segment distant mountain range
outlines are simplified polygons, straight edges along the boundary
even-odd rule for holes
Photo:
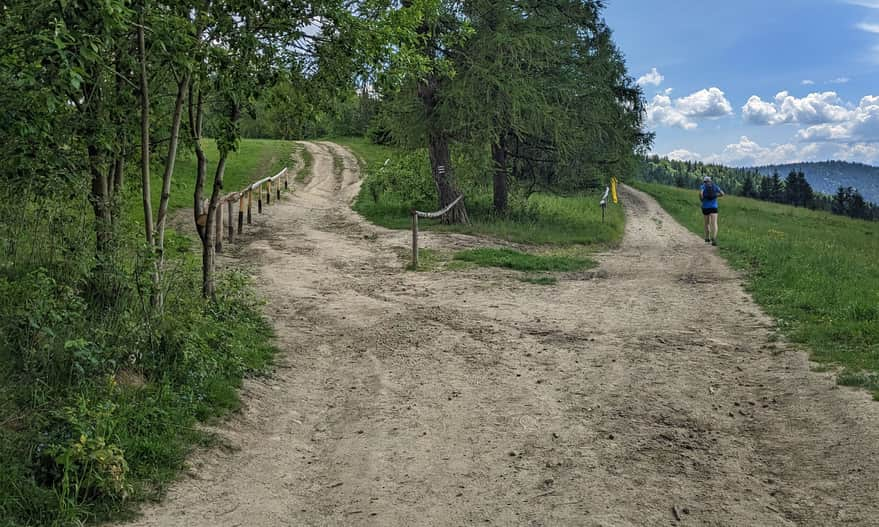
[[[865,200],[879,205],[879,167],[862,164],[839,161],[828,161],[826,162],[812,162],[754,167],[762,176],[770,176],[776,171],[783,180],[792,171],[802,171],[809,183],[815,191],[830,195],[834,195],[839,187],[852,187],[858,190]]]

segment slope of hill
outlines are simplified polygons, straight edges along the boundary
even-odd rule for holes
[[[867,201],[879,204],[879,167],[842,161],[828,161],[824,162],[812,162],[762,166],[754,168],[763,176],[771,176],[776,170],[783,179],[790,171],[802,171],[815,191],[830,195],[834,195],[839,187],[852,187],[858,190]]]

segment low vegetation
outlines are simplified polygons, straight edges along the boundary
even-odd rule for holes
[[[767,312],[778,320],[780,328],[790,340],[803,344],[811,351],[813,360],[841,367],[839,381],[843,384],[863,386],[879,397],[879,259],[879,224],[788,206],[767,203],[751,199],[728,196],[722,199],[720,222],[720,251],[735,267],[746,272],[748,287],[754,298]],[[653,195],[670,214],[692,231],[702,236],[703,225],[695,192],[661,185],[639,183],[638,187]]]
[[[435,220],[420,220],[419,225],[421,229],[486,236],[518,243],[561,246],[575,244],[607,247],[616,245],[621,240],[624,228],[624,219],[621,207],[610,205],[604,222],[599,205],[602,189],[565,196],[536,193],[529,194],[525,188],[515,187],[511,193],[508,211],[503,214],[496,213],[493,208],[491,188],[484,185],[482,175],[488,168],[461,153],[462,162],[458,164],[458,178],[464,194],[471,223],[448,225]],[[345,138],[333,140],[354,150],[366,162],[366,172],[362,190],[353,207],[371,222],[391,229],[406,229],[410,227],[412,208],[430,212],[437,206],[436,188],[431,176],[425,150],[410,152],[372,144],[364,140]]]
[[[456,253],[454,257],[457,260],[474,263],[481,266],[497,267],[529,272],[542,271],[566,272],[583,270],[597,265],[594,261],[584,258],[551,254],[547,255],[529,254],[509,249],[482,248],[463,251]]]
[[[128,504],[154,497],[175,477],[191,447],[213,441],[196,427],[198,421],[216,417],[238,407],[237,389],[244,376],[263,372],[272,358],[271,329],[260,313],[260,305],[246,276],[232,271],[221,276],[216,299],[204,300],[199,293],[200,263],[191,239],[169,231],[165,305],[161,314],[150,308],[150,282],[143,276],[150,259],[140,238],[141,211],[135,191],[127,196],[112,261],[104,263],[102,276],[111,276],[111,295],[97,294],[94,286],[94,220],[87,203],[69,196],[82,195],[62,188],[56,193],[26,196],[27,207],[11,210],[12,204],[0,205],[0,243],[4,256],[0,272],[0,331],[5,336],[0,343],[0,525],[71,525],[127,515]],[[290,154],[290,143],[275,141],[243,141],[240,152],[229,159],[227,183],[238,186],[278,169]],[[190,206],[194,166],[185,158],[180,160],[172,207]]]

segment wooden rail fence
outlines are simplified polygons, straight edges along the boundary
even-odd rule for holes
[[[238,202],[237,227],[237,234],[242,234],[245,221],[245,210],[246,212],[246,224],[252,224],[252,210],[254,198],[254,193],[256,194],[257,212],[261,214],[263,210],[263,198],[267,206],[271,203],[273,190],[276,200],[280,200],[283,184],[283,190],[289,190],[289,169],[286,167],[276,175],[264,178],[249,185],[240,191],[227,194],[219,199],[215,217],[215,250],[221,253],[223,249],[223,239],[224,215],[228,217],[226,221],[228,241],[233,243],[235,234],[235,228],[233,224],[234,212],[234,203]],[[209,200],[205,200],[205,208],[209,207]]]
[[[459,195],[456,199],[445,208],[443,210],[435,212],[423,212],[412,209],[411,213],[412,217],[412,266],[413,270],[417,270],[418,266],[418,218],[438,218],[444,215],[463,199],[463,195]]]

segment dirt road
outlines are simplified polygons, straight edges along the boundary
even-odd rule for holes
[[[233,250],[232,263],[251,266],[269,303],[265,312],[274,319],[282,354],[274,377],[246,382],[244,409],[219,430],[232,447],[200,453],[164,503],[147,508],[137,526],[505,525],[588,526],[716,525],[720,526],[879,525],[879,407],[866,394],[837,387],[828,374],[812,373],[804,356],[772,338],[772,324],[743,291],[740,280],[704,242],[678,225],[644,194],[623,188],[628,226],[622,248],[599,256],[603,273],[565,278],[552,287],[520,283],[512,272],[488,269],[435,273],[404,272],[407,234],[370,226],[347,207],[359,186],[356,160],[346,151],[330,143],[305,143],[315,160],[312,179],[271,208]],[[468,237],[425,233],[424,246],[447,249],[491,243]],[[333,155],[345,161],[342,173],[333,172]]]

